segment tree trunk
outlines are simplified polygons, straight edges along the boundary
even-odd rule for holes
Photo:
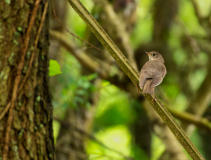
[[[45,160],[50,159],[54,160],[54,144],[52,124],[52,108],[51,99],[49,91],[48,60],[49,38],[49,27],[48,12],[44,14],[47,8],[47,0],[44,4],[42,0],[39,4],[39,0],[34,1],[30,0],[25,1],[19,0],[0,1],[0,73],[0,132],[0,159],[20,159],[24,160],[33,159]],[[9,109],[4,116],[3,114],[6,109],[9,105]],[[39,35],[38,30],[42,27],[41,33]],[[42,26],[42,20],[44,16],[43,27]],[[37,43],[35,38],[39,39]]]

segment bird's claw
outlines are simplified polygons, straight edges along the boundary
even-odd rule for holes
[[[153,97],[152,102],[156,101],[155,95],[153,95]]]

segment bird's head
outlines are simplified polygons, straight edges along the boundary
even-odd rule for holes
[[[161,54],[155,51],[147,52],[145,50],[145,53],[149,56],[149,60],[157,60],[162,62],[163,64],[164,62],[164,60]]]

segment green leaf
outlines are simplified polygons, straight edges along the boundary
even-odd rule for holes
[[[59,63],[55,60],[50,59],[52,60],[50,60],[49,72],[49,76],[53,76],[59,74],[63,73],[61,72]]]

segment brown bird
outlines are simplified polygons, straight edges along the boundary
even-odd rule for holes
[[[143,91],[143,93],[148,93],[154,96],[153,101],[155,98],[154,92],[154,88],[161,83],[166,74],[167,73],[166,68],[164,64],[164,60],[161,54],[155,51],[150,51],[152,52],[145,52],[149,57],[149,61],[145,63],[145,64],[142,68],[140,74],[139,85],[140,87]]]

